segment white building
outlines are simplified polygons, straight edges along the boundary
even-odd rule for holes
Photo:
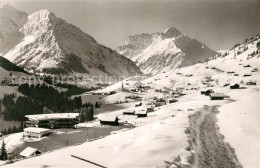
[[[41,138],[41,137],[49,135],[51,132],[51,131],[52,130],[43,128],[31,127],[27,127],[29,128],[25,128],[24,131],[24,136],[30,137]]]

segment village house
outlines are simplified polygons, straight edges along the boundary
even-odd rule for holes
[[[147,117],[147,111],[145,110],[138,110],[135,112],[135,116],[136,114],[138,118],[145,117]]]
[[[25,128],[24,131],[24,136],[27,137],[41,138],[41,137],[50,135],[51,134],[51,130],[49,129],[44,128],[28,127],[29,128]]]
[[[242,67],[251,67],[251,65],[247,64],[249,65],[245,65]]]
[[[252,72],[258,72],[258,68],[253,68]]]
[[[43,153],[41,151],[31,147],[28,147],[24,149],[20,154],[20,156],[24,157],[24,158],[36,156],[40,155]]]
[[[119,125],[118,118],[117,116],[111,115],[101,115],[100,117],[99,115],[100,124],[103,125],[118,126]]]
[[[79,113],[54,113],[52,114],[46,114],[30,115],[26,115],[25,118],[27,119],[26,122],[26,126],[29,127],[49,128],[53,129],[56,128],[74,128],[75,125],[78,124],[79,120]]]
[[[230,85],[230,89],[239,89],[240,87],[240,85],[236,83]]]
[[[135,105],[135,107],[142,106],[142,102],[136,102]]]
[[[166,105],[166,100],[165,100],[161,98],[161,99],[156,100],[155,105],[155,107],[159,107],[165,105]]]
[[[151,107],[147,107],[147,112],[149,113],[150,112],[154,112],[154,107],[150,106]]]
[[[135,110],[127,110],[123,112],[123,115],[134,115],[135,114]]]
[[[212,93],[213,93],[215,92],[211,89],[209,89],[205,91],[201,91],[201,95],[204,94],[204,95],[208,96]]]
[[[251,73],[246,73],[245,72],[244,77],[248,77],[251,76]]]
[[[176,103],[177,101],[177,99],[169,99],[168,102],[171,103]]]
[[[210,100],[223,100],[225,96],[223,93],[210,93]]]
[[[184,76],[188,77],[192,77],[194,75],[192,74],[188,74]]]
[[[250,80],[246,82],[246,85],[256,85],[257,83],[257,81],[255,80]]]

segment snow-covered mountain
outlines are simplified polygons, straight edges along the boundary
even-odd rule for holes
[[[163,71],[167,71],[175,68],[181,66],[187,66],[195,63],[204,61],[209,58],[217,54],[218,53],[212,50],[204,44],[183,34],[177,29],[172,27],[173,28],[169,28],[162,33],[152,33],[150,34],[146,33],[130,36],[124,40],[120,46],[116,48],[117,52],[133,60],[140,68],[144,73],[149,74],[157,74]]]
[[[28,16],[26,21],[19,30],[19,32],[23,38],[19,43],[3,54],[3,57],[7,58],[7,59],[28,71],[54,73],[70,73],[74,72],[81,73],[85,73],[91,75],[96,75],[100,74],[107,75],[118,75],[131,76],[137,73],[141,73],[138,67],[130,60],[119,54],[111,49],[100,44],[92,37],[73,25],[57,17],[51,12],[47,10],[41,10]],[[4,15],[11,16],[8,13]],[[16,24],[15,20],[13,24]]]

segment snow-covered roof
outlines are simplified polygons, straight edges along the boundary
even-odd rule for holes
[[[134,113],[138,115],[139,114],[147,114],[147,111],[145,110],[138,110]]]
[[[52,119],[63,119],[67,118],[65,119],[71,118],[71,119],[75,118],[79,116],[79,113],[55,113],[51,114],[46,114],[30,115],[26,115],[25,117],[33,120],[37,120]]]
[[[107,121],[112,122],[116,121],[117,116],[113,115],[101,115],[97,118],[99,118],[99,120],[103,121]]]
[[[231,83],[230,86],[239,85],[238,83]]]
[[[29,127],[24,129],[25,132],[29,132],[42,133],[50,131],[50,129],[42,128],[33,127]]]
[[[27,148],[23,150],[20,154],[22,156],[27,157],[31,156],[37,151],[39,151],[40,153],[40,151],[36,149],[31,147],[27,147]]]
[[[135,114],[135,110],[127,110],[122,113],[124,114]]]

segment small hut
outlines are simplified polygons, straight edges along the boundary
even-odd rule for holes
[[[118,121],[118,117],[117,116],[109,115],[103,115],[99,117],[100,123],[101,125],[105,125],[118,126],[119,125]]]
[[[150,112],[154,112],[154,107],[147,107],[147,112],[149,113]]]
[[[236,83],[230,85],[230,89],[239,89],[240,87],[240,85]]]
[[[247,64],[249,65],[245,65],[242,67],[251,67],[251,65]]]
[[[244,77],[248,77],[251,76],[251,73],[246,73],[245,72]]]
[[[255,80],[248,80],[250,81],[246,82],[246,85],[256,85],[257,83],[257,81]]]
[[[168,102],[171,103],[176,103],[177,101],[177,99],[169,99]]]
[[[142,102],[136,102],[135,105],[135,107],[142,106]]]
[[[135,111],[133,110],[127,110],[123,112],[123,115],[134,115],[135,113]]]
[[[36,149],[31,147],[27,147],[27,148],[23,150],[20,154],[21,156],[27,158],[25,157],[30,157],[37,156],[42,154],[42,152]]]
[[[135,112],[135,116],[136,114],[138,118],[143,117],[147,117],[147,111],[145,110],[139,110]]]
[[[166,105],[166,100],[165,100],[161,98],[161,99],[156,100],[155,105],[155,107],[157,107],[161,106]]]
[[[211,89],[209,89],[205,91],[201,91],[201,95],[204,94],[204,95],[208,96],[212,93],[213,93],[215,92]]]
[[[211,93],[210,96],[210,100],[223,100],[225,96],[223,93]]]

